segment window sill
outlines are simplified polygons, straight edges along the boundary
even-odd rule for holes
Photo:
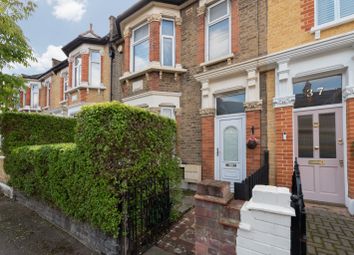
[[[68,101],[67,100],[63,100],[58,103],[62,105],[67,104]]]
[[[102,83],[100,86],[96,86],[95,84],[95,86],[87,84],[88,85],[84,84],[86,85],[80,85],[76,87],[69,89],[64,92],[65,94],[77,91],[83,89],[84,89],[91,90],[89,89],[98,90],[105,90],[106,88]]]
[[[311,33],[316,33],[318,31],[329,29],[333,27],[339,26],[346,23],[353,21],[354,21],[354,15],[352,15],[341,19],[330,22],[317,26],[312,27],[311,29]]]
[[[45,108],[38,107],[24,106],[24,107],[19,109],[20,113],[22,111],[26,111],[37,112],[41,111],[43,111],[41,110]]]
[[[133,79],[133,78],[144,75],[144,74],[155,71],[163,72],[168,73],[173,73],[177,74],[179,73],[183,73],[187,72],[187,70],[181,67],[168,67],[162,66],[158,64],[150,64],[149,66],[141,70],[131,73],[124,74],[120,79],[121,81]]]
[[[233,59],[234,57],[234,55],[232,54],[228,54],[230,55],[227,55],[223,57],[208,61],[200,64],[201,67],[205,67],[219,63],[225,61],[230,60],[228,59]]]

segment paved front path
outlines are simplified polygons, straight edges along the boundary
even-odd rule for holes
[[[349,215],[346,208],[333,207],[306,203],[307,219],[307,224],[308,254],[312,255],[316,254],[317,255],[354,255],[354,217]]]
[[[97,254],[84,246],[75,239],[41,218],[34,212],[19,204],[6,198],[0,193],[0,255],[36,255],[63,254],[78,255],[95,255]]]

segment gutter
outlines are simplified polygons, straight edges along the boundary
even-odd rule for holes
[[[115,52],[114,48],[112,44],[110,44],[109,49],[110,65],[110,101],[113,101],[113,61],[115,57]]]

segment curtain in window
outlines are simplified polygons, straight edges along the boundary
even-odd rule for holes
[[[335,0],[318,0],[317,3],[317,25],[321,25],[329,22],[334,21],[335,17]]]
[[[354,14],[354,0],[340,0],[340,17],[343,18]]]

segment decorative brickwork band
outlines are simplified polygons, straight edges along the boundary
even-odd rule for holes
[[[89,54],[82,54],[81,59],[82,57],[82,64],[81,81],[84,82],[88,82],[89,78],[89,72],[88,74],[89,64]]]
[[[31,89],[32,88],[28,87],[26,93],[26,98],[25,105],[28,106],[31,104]]]
[[[238,53],[239,51],[239,44],[240,32],[239,23],[240,25],[239,18],[239,6],[238,0],[232,0],[231,3],[231,14],[232,40],[232,52],[234,53]]]
[[[275,108],[275,115],[276,137],[276,182],[277,186],[284,186],[290,188],[292,183],[293,163],[293,107],[281,107],[279,108]],[[283,140],[283,135],[284,131],[286,134],[286,140]]]
[[[354,199],[354,150],[353,146],[354,140],[354,98],[351,98],[346,100],[346,111],[347,117],[346,115],[347,125],[346,129],[347,131],[347,145],[348,147],[347,152],[348,164],[347,168],[348,176],[348,194],[349,198]]]
[[[247,176],[249,176],[260,168],[261,164],[261,147],[260,143],[261,133],[261,111],[259,110],[255,110],[251,111],[247,111],[246,114],[246,139],[248,140],[252,135],[252,127],[254,131],[254,135],[257,140],[258,144],[256,148],[255,149],[251,149],[247,148]]]
[[[126,30],[124,34],[124,60],[123,69],[124,73],[126,73],[130,71],[130,46],[131,36],[131,32],[130,30]]]
[[[311,30],[311,29],[314,25],[314,11],[315,13],[314,6],[314,0],[302,0],[300,1],[301,13],[301,25],[302,23],[301,29],[305,30],[307,32]]]
[[[198,19],[198,37],[197,41],[198,45],[197,54],[197,60],[199,64],[204,62],[205,60],[205,17],[205,6],[202,6],[197,9]]]
[[[203,115],[202,114],[201,119],[202,147],[202,179],[214,179],[214,124],[214,115]]]
[[[73,66],[72,61],[69,61],[68,72],[68,85],[71,89],[72,85],[72,72]]]
[[[62,77],[60,77],[60,101],[63,101],[64,99],[64,78]]]
[[[154,61],[159,62],[160,60],[160,21],[158,21],[155,19],[153,19],[150,24],[150,45],[150,61],[152,62]]]
[[[273,105],[275,108],[280,107],[293,107],[295,100],[295,96],[287,96],[289,97],[274,98],[273,101]]]
[[[176,65],[181,64],[181,47],[182,49],[181,40],[181,22],[177,22],[177,18],[176,20],[176,28],[175,26],[176,33],[175,31],[176,37],[176,42],[175,57]],[[180,18],[179,20],[181,20]]]

